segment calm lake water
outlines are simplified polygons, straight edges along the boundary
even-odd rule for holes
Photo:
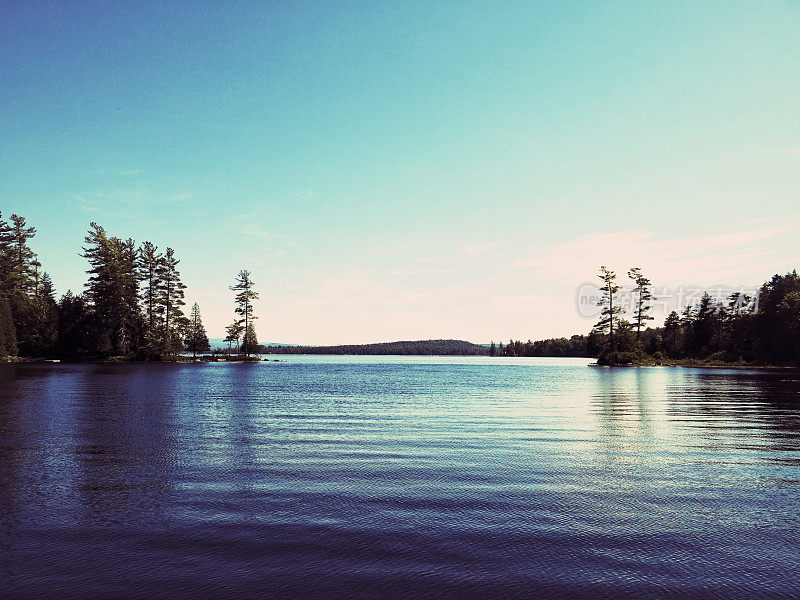
[[[276,364],[0,365],[0,594],[5,598],[249,597],[310,598],[800,598],[800,376],[796,374],[672,368],[607,369],[587,367],[588,360],[394,357],[288,357]]]

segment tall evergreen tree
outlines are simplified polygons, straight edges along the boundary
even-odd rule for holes
[[[12,279],[12,260],[13,236],[9,225],[2,217],[2,213],[0,213],[0,295],[8,295],[13,286]]]
[[[180,275],[177,267],[180,262],[174,255],[174,249],[167,247],[159,273],[162,283],[160,300],[163,306],[164,314],[163,347],[164,355],[168,357],[172,356],[174,351],[180,349],[181,337],[180,332],[186,325],[186,319],[181,307],[185,305],[184,292],[186,285],[181,282]]]
[[[11,258],[10,273],[13,282],[12,287],[26,293],[32,293],[33,266],[35,255],[28,245],[27,241],[36,235],[36,229],[27,225],[24,217],[12,213],[10,230],[11,238]]]
[[[21,354],[26,355],[44,355],[54,350],[56,335],[57,308],[52,297],[52,282],[48,280],[51,297],[41,296],[40,284],[43,276],[40,269],[42,265],[28,243],[36,234],[36,228],[27,225],[25,218],[13,213],[10,225],[4,222],[0,223],[0,264],[5,270],[0,277],[0,294],[4,294],[9,304],[16,334],[16,343]]]
[[[613,351],[615,327],[618,325],[620,319],[619,314],[623,311],[622,307],[614,304],[615,296],[621,288],[616,282],[617,274],[601,265],[599,277],[604,284],[598,289],[604,294],[598,305],[603,307],[601,313],[601,318],[595,326],[594,331],[601,333],[607,333],[609,344]]]
[[[250,330],[250,326],[257,317],[253,316],[253,310],[252,301],[259,298],[258,294],[253,289],[254,283],[250,277],[250,271],[245,270],[241,270],[237,276],[235,284],[229,288],[236,292],[235,299],[236,307],[235,312],[240,317],[239,321],[243,324],[243,329],[246,337]],[[250,347],[245,347],[244,343],[242,348],[246,356],[249,355]],[[256,332],[253,328],[253,338]]]
[[[18,349],[17,344],[16,328],[9,298],[12,294],[17,280],[12,267],[13,263],[13,243],[14,239],[11,228],[3,218],[0,212],[0,355],[15,355]]]
[[[185,344],[187,350],[191,350],[195,359],[197,352],[210,351],[210,344],[203,324],[201,318],[199,305],[195,302],[192,307],[189,316]]]
[[[672,311],[665,320],[664,327],[664,334],[663,339],[666,349],[667,355],[674,358],[679,355],[680,351],[681,328],[682,326],[680,317],[676,311]]]
[[[694,314],[689,341],[689,350],[693,356],[698,357],[706,356],[720,350],[721,344],[722,315],[720,306],[715,303],[708,293],[704,293]]]
[[[55,303],[55,290],[50,275],[45,271],[42,276],[38,295],[43,298],[48,299]]]
[[[141,298],[146,325],[144,354],[150,359],[157,354],[162,337],[160,331],[164,316],[164,306],[161,301],[164,283],[162,279],[164,267],[164,258],[155,245],[147,241],[140,246],[139,253],[139,271],[143,286]]]
[[[634,267],[629,270],[628,277],[633,280],[636,285],[634,291],[638,292],[634,315],[634,322],[636,329],[636,338],[637,342],[640,340],[642,327],[646,321],[655,319],[648,314],[651,307],[649,302],[652,298],[652,293],[650,289],[651,281],[641,273],[641,267]]]
[[[115,237],[109,237],[104,228],[92,222],[85,240],[87,247],[83,247],[83,256],[90,262],[89,279],[86,285],[86,294],[96,313],[98,330],[97,350],[103,353],[112,353],[120,355],[128,355],[135,349],[138,336],[141,330],[141,318],[138,301],[138,283],[137,252],[134,241],[130,239],[124,241]]]

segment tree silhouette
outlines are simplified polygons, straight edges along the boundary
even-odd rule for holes
[[[236,306],[235,313],[240,317],[239,322],[243,324],[243,330],[246,336],[250,329],[252,323],[257,317],[253,316],[253,310],[252,301],[258,299],[259,295],[253,289],[254,283],[250,276],[250,271],[245,270],[241,270],[237,276],[235,284],[229,288],[236,292],[235,299]],[[243,346],[245,357],[249,355],[251,348]]]
[[[637,342],[640,340],[642,327],[645,322],[655,318],[647,314],[651,307],[649,303],[652,297],[652,292],[650,291],[651,281],[641,273],[641,267],[634,267],[629,270],[628,277],[633,280],[636,285],[635,292],[638,292],[638,297],[634,315],[634,321],[636,328],[636,338]]]
[[[601,317],[593,330],[600,333],[607,333],[610,347],[614,347],[614,339],[615,325],[617,325],[619,320],[618,316],[623,310],[621,306],[615,306],[614,299],[621,287],[616,283],[617,274],[604,266],[600,266],[599,277],[604,284],[599,288],[603,295],[597,306],[602,306]]]

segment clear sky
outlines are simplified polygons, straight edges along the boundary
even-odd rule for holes
[[[234,313],[230,286],[241,267],[251,270],[262,297],[256,306],[260,342],[341,343],[455,337],[478,342],[586,333],[593,324],[576,310],[576,291],[605,264],[621,273],[639,264],[657,285],[754,285],[799,265],[800,233],[800,13],[799,2],[344,2],[322,3],[3,2],[0,10],[0,212],[23,214],[40,232],[31,244],[60,292],[82,290],[86,265],[79,252],[90,220],[118,236],[175,248],[190,302],[199,301],[210,336],[221,338]]]

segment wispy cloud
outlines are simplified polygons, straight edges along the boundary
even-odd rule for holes
[[[133,177],[141,175],[142,171],[139,169],[110,169],[106,167],[102,167],[97,170],[97,174],[102,175],[106,175],[128,177]]]
[[[158,192],[150,190],[128,190],[122,189],[105,192],[96,192],[93,194],[94,198],[118,203],[139,204],[156,204],[184,202],[190,199],[192,195],[188,193],[172,193]]]
[[[630,266],[643,266],[653,280],[675,281],[720,282],[727,278],[745,277],[755,274],[765,277],[769,274],[782,250],[775,242],[791,234],[796,235],[800,229],[800,221],[794,220],[787,223],[703,236],[669,239],[658,239],[653,232],[645,231],[602,233],[579,237],[544,251],[535,257],[514,263],[515,267],[530,270],[535,277],[556,283],[573,282],[584,273],[587,278],[592,277],[601,262],[624,273]]]
[[[241,235],[268,241],[274,240],[277,236],[267,231],[262,224],[254,222],[244,222],[241,223],[237,233]]]
[[[74,199],[80,208],[95,215],[111,216],[124,219],[142,219],[142,207],[162,206],[166,204],[176,204],[185,202],[193,198],[194,194],[190,192],[167,192],[148,189],[116,189],[89,192],[75,196]]]
[[[233,239],[245,237],[262,242],[261,250],[268,249],[272,255],[283,256],[287,248],[293,244],[290,238],[285,234],[273,231],[268,228],[269,217],[272,212],[270,208],[236,215],[229,217],[218,233]]]

